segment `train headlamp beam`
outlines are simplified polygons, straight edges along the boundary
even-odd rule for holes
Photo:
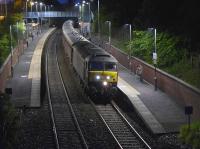
[[[110,76],[107,76],[106,79],[109,80],[110,78]]]
[[[100,80],[100,76],[98,74],[96,77],[97,80]]]
[[[108,82],[104,81],[103,84],[105,86],[109,85],[108,84]]]

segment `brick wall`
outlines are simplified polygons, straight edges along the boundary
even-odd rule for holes
[[[6,86],[6,82],[11,76],[11,57],[12,57],[12,63],[13,67],[14,67],[16,63],[17,63],[20,56],[22,54],[24,50],[25,47],[26,49],[26,45],[22,42],[24,41],[20,41],[19,44],[19,46],[18,46],[13,49],[13,53],[12,56],[10,55],[12,54],[9,55],[0,69],[0,92],[4,92]]]
[[[190,105],[194,106],[193,107],[193,114],[192,116],[193,120],[199,120],[200,118],[200,90],[175,77],[159,69],[156,69],[157,83],[158,88],[163,91],[171,97],[179,104],[183,106]],[[96,39],[95,36],[92,40],[93,42],[98,44],[101,43],[100,46],[101,46],[115,57],[119,62],[121,64],[125,67],[129,69],[133,72],[135,73],[137,65],[141,64],[143,67],[143,78],[148,82],[154,85],[155,79],[154,81],[155,74],[155,70],[154,66],[150,65],[139,59],[134,57],[131,57],[129,61],[129,59],[127,54],[126,54],[122,51],[114,47],[110,47],[109,45],[102,42],[103,41],[99,42],[97,37]]]

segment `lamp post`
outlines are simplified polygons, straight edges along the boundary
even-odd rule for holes
[[[38,2],[36,0],[35,5],[36,10],[35,10],[37,14],[37,24],[38,22],[38,16],[39,18],[38,9]]]
[[[49,12],[49,26],[51,23],[50,12]],[[49,11],[50,11],[51,11],[50,8],[54,7],[52,6],[54,5],[50,5],[49,9]]]
[[[108,22],[109,30],[109,49],[111,53],[111,21],[106,21],[107,24]]]
[[[44,17],[46,17],[46,5],[44,3],[44,8],[45,12],[44,13]],[[45,23],[46,25],[46,19],[44,19]]]
[[[81,14],[80,12],[81,15],[81,19],[80,17],[81,21],[81,34],[83,34],[83,29],[82,31],[83,23],[83,4],[81,2],[80,7],[81,12],[80,10]]]
[[[12,26],[10,24],[10,46],[11,60],[11,77],[13,77],[13,61],[12,63],[13,53],[12,40]]]
[[[98,35],[100,39],[100,19],[99,6],[99,0],[98,1]]]
[[[39,5],[40,5],[40,16],[42,12],[42,8],[43,4],[41,1]],[[40,28],[40,32],[42,32],[42,17],[40,17],[41,21],[39,22],[41,23]]]
[[[50,7],[51,6],[47,5],[48,17],[48,24],[50,27]]]
[[[7,18],[7,0],[4,0],[5,6],[5,15]]]
[[[128,55],[130,56],[128,56],[129,62],[129,66],[131,71],[131,48],[133,47],[131,47],[132,33],[132,25],[130,24],[124,24],[128,26],[129,26],[129,37],[130,47]]]
[[[156,45],[157,47],[156,42],[156,37],[157,31],[156,33],[156,28],[150,28],[147,30],[154,31],[154,48],[153,57],[154,71],[154,78],[155,92],[157,89],[157,73],[156,69],[157,63],[157,49]]]
[[[89,22],[87,30],[89,34],[88,33],[89,37],[90,40],[91,37],[91,28],[90,30],[91,26],[90,28],[91,24],[90,26],[91,22],[91,13],[90,2],[85,3],[88,5],[88,14]]]
[[[31,4],[31,14],[32,12],[32,7],[34,4],[35,3],[31,1],[30,6]]]
[[[26,0],[26,6],[25,4],[26,8],[25,7],[26,10],[26,16],[27,18],[28,10],[28,1],[30,0]]]
[[[18,59],[19,62],[19,24],[18,20],[16,25],[17,29],[17,43],[18,49],[17,47],[18,51],[18,55],[17,53]]]

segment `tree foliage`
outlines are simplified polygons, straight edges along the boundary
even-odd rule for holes
[[[0,38],[0,66],[1,66],[5,59],[8,55],[10,51],[9,48],[9,39],[7,34],[5,34],[1,37]]]
[[[193,148],[195,149],[199,149],[200,147],[200,122],[193,122],[195,123],[191,124],[190,129],[188,125],[185,125],[181,127],[179,138],[183,141],[183,143],[187,144],[192,145]]]
[[[157,48],[156,48],[158,59],[158,66],[161,68],[163,68],[171,66],[178,62],[183,58],[185,54],[184,55],[185,50],[181,47],[178,47],[178,46],[181,42],[180,38],[175,36],[173,36],[166,32],[162,32],[157,34],[156,42]],[[152,63],[152,55],[155,49],[154,48],[154,36],[150,33],[146,31],[134,31],[134,38],[131,43],[128,44],[126,49],[129,51],[130,47],[132,48],[131,53],[131,55],[138,57],[148,62],[148,63]]]
[[[11,32],[12,40],[12,46],[15,47],[17,38],[21,38],[22,40],[23,33],[25,29],[25,27],[23,21],[23,17],[22,13],[13,13],[15,14],[10,14],[6,19],[5,21],[0,24],[0,31],[1,29],[0,38],[0,66],[2,65],[4,61],[7,57],[9,55],[10,49],[10,43],[11,45],[10,36],[10,25],[12,28]],[[17,24],[18,21],[18,26]]]

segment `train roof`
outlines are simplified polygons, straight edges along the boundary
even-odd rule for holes
[[[95,45],[78,33],[79,32],[75,30],[73,26],[73,21],[66,21],[63,25],[63,29],[62,27],[63,32],[69,43],[73,48],[74,49],[78,51],[85,60],[87,58],[91,61],[102,61],[113,62],[117,62],[117,60],[111,55],[103,49]]]
[[[108,53],[103,49],[99,47],[96,46],[89,41],[80,41],[72,45],[74,49],[75,49],[80,53],[83,58],[88,58],[86,57],[90,58],[90,61],[102,61],[117,62],[117,61],[113,56]]]
[[[77,42],[82,41],[87,41],[87,39],[83,37],[83,36],[78,33],[79,32],[75,30],[73,26],[73,21],[66,21],[63,25],[63,29],[62,27],[63,33],[67,39],[70,45],[71,45]]]

